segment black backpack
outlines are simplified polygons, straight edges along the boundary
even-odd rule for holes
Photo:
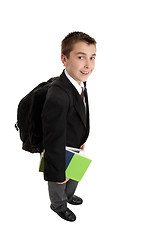
[[[41,115],[47,92],[50,87],[59,77],[49,79],[47,82],[44,82],[40,84],[36,87],[22,99],[19,103],[17,113],[17,122],[15,126],[18,132],[19,129],[20,135],[20,139],[21,139],[23,143],[22,145],[22,149],[28,151],[32,153],[41,153],[43,150],[43,135],[42,126]]]

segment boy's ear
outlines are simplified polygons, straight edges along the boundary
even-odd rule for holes
[[[61,54],[61,60],[64,66],[68,65],[67,64],[67,57],[63,54]]]

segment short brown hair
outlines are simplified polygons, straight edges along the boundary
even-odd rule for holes
[[[96,40],[88,35],[89,34],[86,34],[82,32],[73,32],[69,33],[62,41],[61,48],[61,53],[64,54],[68,59],[70,54],[70,53],[73,49],[74,44],[80,41],[86,42],[86,43],[90,45],[91,44],[97,45],[96,44]]]

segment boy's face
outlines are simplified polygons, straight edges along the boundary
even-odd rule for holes
[[[70,53],[69,58],[62,54],[61,57],[61,59],[69,75],[76,81],[77,81],[79,85],[82,81],[83,82],[87,81],[88,78],[94,69],[95,67],[96,48],[97,47],[93,44],[88,45],[87,43],[81,41],[74,44],[73,50]]]

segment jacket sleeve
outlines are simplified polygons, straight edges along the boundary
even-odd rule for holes
[[[44,157],[44,178],[46,181],[61,182],[65,181],[65,157],[66,135],[67,114],[69,106],[69,99],[66,93],[61,89],[57,87],[52,87],[49,91],[46,99],[42,113],[43,140],[43,144],[45,152]]]

